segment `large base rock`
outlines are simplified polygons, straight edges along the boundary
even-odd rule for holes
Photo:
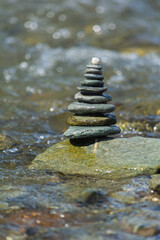
[[[112,179],[128,177],[143,174],[148,174],[148,175],[156,173],[160,167],[160,139],[147,138],[139,137],[133,137],[131,138],[120,138],[112,139],[110,138],[101,140],[99,142],[93,139],[91,144],[88,140],[83,140],[79,141],[75,140],[71,142],[67,140],[60,142],[54,145],[41,154],[36,157],[29,168],[32,169],[43,169],[52,170],[56,172],[60,172],[64,174],[79,175],[84,175],[105,178],[112,178]]]

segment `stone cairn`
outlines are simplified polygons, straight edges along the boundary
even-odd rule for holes
[[[84,75],[85,79],[81,82],[81,86],[76,88],[80,91],[75,94],[75,98],[76,102],[71,103],[67,109],[75,114],[67,120],[70,126],[64,134],[67,137],[73,139],[106,137],[106,136],[120,133],[120,128],[111,124],[116,124],[116,118],[114,114],[110,114],[115,110],[115,106],[107,103],[112,100],[112,97],[104,93],[108,89],[104,85],[102,73],[102,68],[99,64],[99,58],[93,57],[90,65],[87,65],[86,72]]]

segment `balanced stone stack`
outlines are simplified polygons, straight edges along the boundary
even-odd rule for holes
[[[116,118],[114,114],[110,114],[115,110],[115,106],[107,103],[112,100],[112,97],[104,93],[108,89],[104,85],[102,73],[102,68],[99,64],[99,58],[94,57],[91,61],[91,64],[87,66],[86,72],[84,76],[86,78],[81,82],[81,86],[77,88],[79,91],[75,96],[76,102],[71,103],[67,109],[75,114],[67,120],[70,126],[71,125],[68,129],[64,134],[67,137],[74,139],[98,137],[105,137],[109,135],[116,134],[120,133],[121,129],[116,126],[112,125],[116,123]]]

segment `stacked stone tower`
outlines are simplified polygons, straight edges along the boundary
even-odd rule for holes
[[[103,137],[114,134],[118,134],[121,130],[116,126],[112,125],[116,123],[116,118],[114,114],[110,114],[115,110],[115,106],[107,103],[112,100],[112,97],[104,93],[108,89],[104,85],[102,73],[102,68],[99,64],[99,58],[94,57],[91,61],[91,65],[87,65],[85,76],[84,74],[85,79],[81,82],[81,86],[76,88],[80,91],[74,96],[77,101],[72,103],[68,106],[68,110],[75,114],[67,120],[70,126],[64,134],[67,137],[74,139],[98,137]]]

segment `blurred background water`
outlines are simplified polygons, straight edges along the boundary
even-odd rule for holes
[[[116,113],[118,120],[118,124],[122,129],[122,137],[136,135],[159,138],[160,134],[160,40],[160,2],[149,0],[112,0],[108,1],[102,0],[98,1],[92,0],[47,0],[43,1],[33,0],[0,0],[0,114],[1,136],[0,140],[1,146],[0,161],[1,165],[0,182],[2,193],[0,197],[1,215],[1,239],[7,237],[9,233],[13,231],[13,239],[25,239],[26,235],[18,233],[21,225],[18,221],[16,226],[5,224],[13,218],[7,216],[17,209],[14,218],[19,218],[20,210],[29,209],[35,205],[35,209],[40,209],[44,214],[44,209],[53,208],[73,212],[74,204],[69,205],[68,197],[64,197],[64,193],[72,185],[70,180],[62,179],[55,175],[29,171],[27,167],[34,157],[53,144],[63,139],[63,133],[67,127],[66,122],[69,114],[66,109],[67,105],[73,100],[77,85],[82,78],[87,64],[93,56],[100,57],[103,67],[103,74],[105,78],[105,83],[108,87],[108,92],[113,98],[113,102],[116,106]],[[68,239],[73,238],[82,239],[83,233],[88,240],[90,234],[83,226],[78,229],[68,228]],[[137,239],[130,234],[124,237],[120,229],[118,233],[106,231],[105,240],[110,233],[108,239]],[[79,221],[76,219],[73,225],[81,225],[89,212],[94,215],[91,209],[84,209],[83,217]],[[66,230],[62,229],[61,233],[56,232],[53,239],[62,239]],[[94,230],[91,239],[101,239],[105,236],[99,232],[99,238],[96,235],[98,231]],[[98,216],[92,217],[88,221],[94,222],[91,228],[97,223]],[[111,208],[116,209],[123,207],[112,204]],[[60,226],[64,227],[66,223],[61,222],[57,216]],[[74,189],[81,185],[78,179]],[[108,208],[106,203],[105,207],[100,207],[97,211]],[[52,235],[46,225],[48,236]],[[26,234],[26,230],[22,227],[21,232]],[[92,185],[89,181],[84,187]],[[51,189],[49,182],[54,182]],[[102,224],[102,229],[109,227]],[[40,233],[39,239],[45,237]],[[155,211],[153,205],[150,211]],[[117,218],[122,218],[120,213]],[[33,218],[32,213],[29,220]]]

